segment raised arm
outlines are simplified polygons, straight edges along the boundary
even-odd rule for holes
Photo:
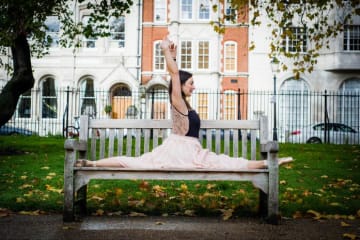
[[[166,36],[161,43],[161,47],[163,51],[165,58],[168,70],[171,78],[172,90],[171,97],[172,101],[172,105],[174,105],[177,110],[185,114],[187,114],[187,108],[185,103],[182,97],[181,86],[179,74],[179,70],[175,60],[176,56],[176,47],[174,43],[172,43]]]

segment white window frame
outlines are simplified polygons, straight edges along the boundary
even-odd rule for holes
[[[32,93],[32,89],[31,89],[27,91],[20,96],[17,107],[17,117],[20,118],[31,118],[32,116],[31,108],[32,106],[32,96],[31,98]],[[30,112],[27,112],[28,111]]]
[[[279,110],[278,114],[279,118],[279,126],[283,126],[284,129],[279,129],[279,133],[283,134],[287,131],[290,131],[294,129],[305,127],[311,123],[311,107],[309,86],[305,80],[301,79],[292,79],[292,78],[284,81],[280,88],[277,101],[279,104]]]
[[[84,115],[85,114],[91,117],[96,117],[97,113],[97,100],[95,94],[95,83],[94,79],[90,77],[87,77],[83,79],[80,81],[79,89],[80,87],[80,110],[79,108],[80,115]],[[87,95],[86,88],[87,81],[92,81],[92,85],[93,89],[92,90],[93,96],[84,96]],[[84,102],[88,100],[93,101],[95,105],[91,106]],[[87,105],[91,107],[89,108],[85,107],[88,106]],[[85,106],[84,108],[83,106],[84,104]]]
[[[97,43],[96,45],[97,39],[95,38],[86,38],[84,35],[83,38],[82,43],[83,48],[92,49],[96,48],[97,46],[96,47]],[[82,18],[82,23],[84,26],[87,25],[88,21],[88,19],[91,17],[88,15],[84,15]]]
[[[337,122],[344,123],[355,128],[360,127],[360,112],[358,102],[358,98],[352,96],[360,94],[360,78],[352,78],[344,81],[341,85],[339,89],[340,94],[337,100],[337,108],[336,112]]]
[[[161,40],[157,40],[159,41],[155,41],[153,45],[153,70],[156,72],[165,72],[166,70],[166,66],[165,57],[160,46],[161,42]],[[162,64],[162,69],[161,67]]]
[[[197,2],[198,4],[197,8],[198,6],[196,13],[197,11],[197,16],[199,20],[204,20],[202,21],[210,20],[211,11],[211,7],[210,0],[198,0]],[[202,11],[203,10],[205,11]]]
[[[232,0],[225,0],[224,15],[225,19],[225,23],[228,24],[237,24],[237,16],[238,12],[237,9],[232,8],[231,4],[232,2]],[[231,20],[229,18],[228,20],[226,16],[230,15],[228,14],[235,15],[235,20],[234,22]]]
[[[283,45],[285,52],[294,53],[298,53],[296,52],[303,53],[307,51],[307,38],[306,29],[303,27],[299,27],[291,26],[293,27],[283,28],[282,31],[287,31],[288,28],[292,33],[293,37],[294,38],[290,38],[288,35],[284,40]],[[299,42],[301,43],[300,46],[300,51],[297,51],[297,46]]]
[[[115,17],[110,18],[109,24],[110,28],[110,47],[117,48],[124,48],[125,46],[125,30],[126,26],[125,21],[125,16],[121,16],[118,18],[113,18]],[[118,21],[119,23],[119,25],[113,25],[114,21],[115,22]],[[118,31],[113,31],[112,25],[116,27],[114,29]],[[123,29],[123,31],[119,31],[121,30],[121,24]]]
[[[194,45],[192,41],[190,40],[182,40],[180,44],[180,63],[181,69],[192,70],[194,65],[193,62],[193,54],[194,50],[193,45]],[[185,49],[182,47],[186,47]],[[183,45],[186,44],[186,46]]]
[[[232,41],[228,41],[224,43],[224,72],[229,72],[234,73],[232,72],[237,72],[237,64],[238,58],[237,53],[238,49],[237,42]],[[231,51],[227,48],[231,47],[232,45],[234,48],[233,55],[228,54],[229,51]],[[233,63],[231,63],[235,66],[233,68],[229,68],[230,63],[227,61],[233,61]]]
[[[355,52],[359,52],[360,50],[360,25],[345,25],[343,35],[344,33],[343,40],[343,49],[344,51]]]
[[[50,47],[53,48],[57,48],[59,47],[60,29],[60,21],[58,17],[59,16],[47,16],[45,22],[46,28],[47,26],[46,33],[46,37],[50,36],[52,40]]]
[[[51,76],[47,76],[49,77],[45,77],[41,82],[41,115],[43,119],[57,119],[58,115],[58,108],[56,84],[55,78]],[[44,88],[45,82],[46,84],[48,80],[51,80],[54,88],[50,90],[52,91],[54,95],[45,95],[44,92],[45,91]],[[46,105],[47,105],[49,109],[54,111],[55,113],[55,115],[54,116],[50,114],[46,116],[43,115],[45,114],[44,107]],[[54,102],[51,100],[55,100]],[[53,108],[55,109],[50,109]]]
[[[205,40],[199,40],[197,43],[197,57],[196,55],[197,63],[197,69],[202,70],[208,70],[210,66],[210,42]],[[208,49],[200,48],[201,43],[203,43],[207,44],[207,48]],[[199,52],[203,49],[203,53]],[[201,67],[199,66],[202,65]]]
[[[223,94],[223,111],[222,116],[223,114],[223,120],[235,120],[237,119],[238,105],[237,107],[238,99],[237,101],[238,96],[237,92],[233,90],[225,90]]]
[[[193,0],[180,0],[180,19],[183,20],[193,20],[194,18],[194,5]],[[185,10],[187,11],[184,11]]]
[[[167,19],[167,1],[165,0],[155,0],[154,3],[154,20],[152,20],[156,23],[165,23]]]

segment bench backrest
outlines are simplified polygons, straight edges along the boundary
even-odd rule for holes
[[[102,158],[122,155],[133,156],[138,156],[143,153],[150,151],[157,146],[170,134],[172,125],[171,120],[129,119],[91,119],[87,116],[81,116],[80,121],[80,140],[89,141],[88,158],[94,160]],[[262,150],[268,139],[268,121],[266,116],[261,116],[259,120],[201,120],[201,129],[199,139],[203,146],[217,153],[222,153],[237,157],[242,156],[242,157],[255,160],[257,157],[258,141],[260,144],[260,153],[265,154]],[[248,154],[248,145],[250,151]]]

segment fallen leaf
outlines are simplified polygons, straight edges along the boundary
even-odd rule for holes
[[[344,232],[343,236],[345,239],[349,239],[354,240],[356,239],[356,235],[355,234],[345,233]]]
[[[317,220],[321,218],[321,214],[313,210],[308,210],[307,213],[313,216],[312,217],[312,218]]]
[[[47,166],[46,166],[45,166],[40,169],[47,170],[51,168]]]
[[[146,215],[144,213],[132,212],[128,215],[131,217],[145,217]]]
[[[105,199],[100,197],[99,197],[95,195],[90,198],[97,201],[101,201]]]
[[[164,223],[165,222],[161,222],[159,221],[154,223],[157,225],[163,225]]]
[[[294,219],[301,218],[303,217],[300,211],[296,211],[293,215],[293,217]]]
[[[184,215],[189,216],[195,216],[194,210],[185,210]]]
[[[34,215],[32,216],[39,215],[40,214],[40,210],[35,210],[37,211],[20,211],[19,214],[24,215]]]
[[[100,209],[98,209],[95,214],[97,216],[102,216],[104,214],[104,210]]]
[[[281,180],[279,183],[283,185],[287,183],[286,180]]]
[[[19,187],[19,189],[32,188],[33,186],[34,185],[27,184],[23,184],[23,185]]]
[[[227,220],[231,218],[233,214],[234,209],[233,211],[233,209],[229,209],[225,210],[226,209],[221,209],[223,220]]]
[[[16,198],[16,203],[22,203],[27,201],[23,198],[21,197],[17,197],[19,198]]]
[[[343,221],[341,221],[341,225],[342,227],[346,227],[351,226],[351,225]]]

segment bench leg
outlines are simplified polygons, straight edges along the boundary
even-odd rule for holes
[[[75,158],[75,152],[72,150],[67,150],[65,153],[65,157],[64,176],[64,196],[63,217],[63,221],[66,222],[70,222],[74,221],[74,202],[75,198],[74,193],[74,182],[73,169]]]
[[[265,218],[267,216],[268,212],[268,195],[262,191],[260,189],[259,192],[259,215],[263,218]]]
[[[86,216],[87,214],[87,185],[83,185],[77,192],[77,203],[80,217],[81,216]]]
[[[269,186],[268,203],[268,207],[267,222],[273,224],[279,224],[280,220],[279,207],[279,198],[278,200],[279,194],[279,169],[278,164],[277,153],[275,152],[270,152],[269,157]]]

